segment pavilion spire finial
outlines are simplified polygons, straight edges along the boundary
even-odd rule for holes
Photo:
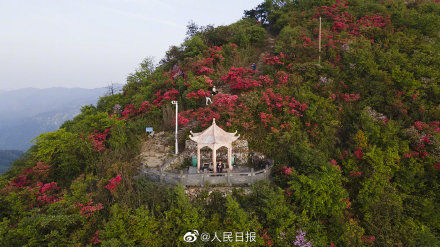
[[[215,119],[214,117],[213,120],[213,124],[216,124]]]

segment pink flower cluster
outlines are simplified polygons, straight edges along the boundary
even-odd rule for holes
[[[271,77],[268,75],[261,75],[260,77],[259,75],[259,80],[261,81],[263,85],[268,86],[272,86],[274,82],[273,78],[272,80]]]
[[[199,89],[199,90],[191,92],[186,95],[186,99],[198,99],[203,98],[209,95],[209,92],[205,90],[201,89]]]
[[[339,166],[337,161],[333,159],[330,161],[330,164],[335,167],[339,170],[341,170],[340,166]]]
[[[353,152],[356,158],[359,159],[363,159],[363,153],[361,148],[358,149]]]
[[[79,203],[75,203],[76,206],[80,208],[80,211],[82,215],[90,216],[94,215],[95,212],[103,209],[104,208],[102,204],[100,203],[94,203],[91,199],[85,204]]]
[[[356,101],[360,99],[360,94],[352,94],[344,93],[346,94],[342,94],[341,97],[344,101],[348,102],[352,102]]]
[[[149,101],[144,101],[141,105],[140,109],[139,107],[139,112],[144,113],[148,112],[151,108],[151,105]]]
[[[103,133],[98,133],[98,131],[96,130],[91,133],[90,134],[88,138],[92,143],[93,146],[96,151],[100,152],[106,149],[105,145],[104,144],[105,141],[110,132],[110,129],[108,128],[106,129],[105,129]]]
[[[277,56],[272,56],[268,55],[262,58],[262,59],[266,64],[271,65],[281,64],[284,65],[284,62],[282,62],[282,59],[286,58],[282,52]]]
[[[133,104],[127,104],[125,107],[124,111],[122,113],[122,119],[127,119],[132,116],[137,114],[137,113],[136,109],[135,109]]]
[[[357,171],[351,171],[350,174],[350,176],[355,177],[359,177],[363,174],[361,172]]]
[[[177,89],[173,88],[172,88],[168,91],[162,92],[162,90],[159,90],[159,91],[155,93],[156,99],[151,103],[156,106],[162,105],[166,102],[163,101],[168,101],[175,100],[177,96],[178,94],[179,96],[179,92]]]
[[[440,163],[435,164],[433,167],[435,168],[433,169],[440,170]]]
[[[236,90],[252,88],[261,86],[261,82],[256,80],[252,78],[255,72],[250,68],[243,68],[231,67],[228,74],[220,78],[226,83],[229,83],[231,89],[235,89]]]
[[[268,123],[272,121],[274,117],[273,116],[272,114],[268,114],[263,112],[260,113],[260,117],[261,121],[265,124],[266,127]]]
[[[99,233],[97,230],[94,235],[90,241],[90,244],[98,244],[102,241],[99,239]]]
[[[389,21],[389,18],[385,19],[383,16],[377,15],[373,15],[371,16],[367,15],[357,20],[350,15],[347,11],[347,6],[346,2],[342,1],[337,1],[334,5],[330,6],[322,6],[318,8],[318,13],[316,13],[316,16],[321,16],[325,17],[331,21],[333,21],[332,31],[336,33],[343,31],[347,31],[350,35],[355,36],[360,36],[363,28],[372,27],[384,28]]]
[[[222,54],[221,53],[223,48],[220,46],[213,46],[215,47],[209,48],[210,55],[211,56],[209,57],[214,59],[214,61],[222,62],[224,59]]]
[[[43,205],[53,203],[61,199],[56,197],[56,195],[57,191],[61,188],[58,187],[56,182],[53,182],[44,184],[40,182],[37,182],[37,187],[39,187],[39,190],[37,196],[38,201]]]
[[[197,74],[201,75],[199,74],[208,74],[206,75],[212,74],[215,70],[211,68],[205,66],[201,66],[197,73]]]
[[[121,180],[121,176],[120,174],[118,175],[114,178],[110,180],[109,184],[108,184],[104,187],[109,190],[109,191],[113,193],[114,191],[115,193],[116,188],[119,184]]]
[[[302,116],[303,115],[299,112],[304,112],[307,108],[306,104],[302,104],[295,99],[296,98],[289,96],[285,96],[284,99],[280,93],[274,93],[272,89],[270,89],[270,88],[265,91],[261,91],[262,95],[261,99],[267,106],[269,111],[271,111],[275,109],[281,111],[285,109],[286,109],[290,112],[288,113],[294,114],[298,116]]]
[[[219,93],[214,98],[213,106],[223,110],[230,113],[235,111],[236,104],[238,100],[238,96],[236,95],[231,95],[227,94]]]
[[[287,84],[289,78],[289,74],[288,74],[284,71],[279,71],[277,72],[278,80],[280,84],[276,86],[279,86]]]
[[[367,243],[373,243],[375,241],[375,237],[373,236],[362,236],[361,240],[362,238],[362,242],[363,241]]]
[[[291,176],[289,175],[293,174],[293,171],[291,167],[283,166],[281,169],[281,173],[284,175]]]
[[[351,208],[351,204],[350,199],[343,199],[343,200],[346,204],[347,209],[348,208]]]
[[[17,177],[10,182],[10,184],[11,186],[20,188],[28,186],[30,181],[29,182],[26,175],[21,175]]]

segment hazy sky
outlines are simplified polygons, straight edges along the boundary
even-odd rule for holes
[[[14,89],[26,87],[46,88],[55,86],[92,88],[105,86],[111,83],[124,83],[127,75],[135,70],[144,57],[153,56],[157,62],[162,58],[170,45],[179,45],[185,37],[187,23],[192,20],[199,25],[215,24],[215,26],[229,24],[241,18],[244,10],[253,8],[264,0],[0,0],[0,89]]]

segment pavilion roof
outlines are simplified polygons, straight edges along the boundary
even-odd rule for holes
[[[194,133],[191,131],[191,135],[188,137],[192,140],[203,146],[220,145],[224,145],[229,144],[237,140],[240,136],[241,135],[236,135],[237,131],[233,132],[235,133],[230,133],[225,131],[218,126],[216,125],[215,120],[214,118],[213,121],[212,125],[203,131],[198,133]]]

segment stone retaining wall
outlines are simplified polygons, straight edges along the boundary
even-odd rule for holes
[[[250,185],[256,182],[261,180],[265,180],[269,179],[270,173],[273,166],[266,166],[266,168],[258,171],[251,170],[251,172],[239,172],[217,173],[207,173],[185,174],[181,170],[181,173],[175,173],[152,169],[144,168],[144,175],[149,179],[153,181],[158,182],[174,185],[181,184],[185,186],[197,186],[214,185],[218,185],[222,184],[231,186],[232,185]]]

